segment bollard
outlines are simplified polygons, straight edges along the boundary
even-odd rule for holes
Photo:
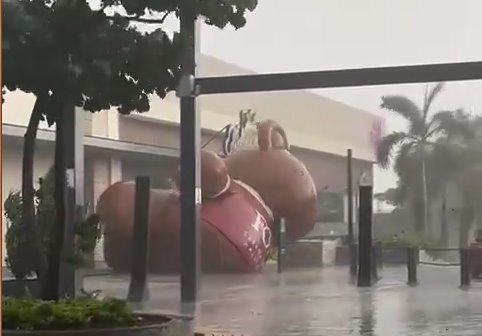
[[[357,272],[357,252],[354,237],[354,219],[353,212],[354,208],[353,181],[353,166],[352,149],[348,149],[347,152],[347,211],[348,221],[347,219],[348,227],[348,243],[349,255],[350,275],[353,280],[356,278]]]
[[[370,185],[361,185],[359,188],[359,232],[358,237],[359,241],[358,246],[358,287],[370,287],[372,284],[372,264],[373,260],[372,245],[372,219],[373,214],[372,210],[373,196],[373,187]]]
[[[407,262],[408,280],[407,284],[410,286],[416,286],[418,285],[417,272],[418,258],[419,252],[417,247],[411,247],[407,248]]]
[[[132,259],[131,276],[128,294],[128,302],[142,302],[149,299],[149,293],[147,283],[148,264],[149,254],[149,229],[148,225],[149,215],[150,191],[150,178],[145,176],[139,176],[136,178],[135,191],[135,202],[132,247]]]
[[[285,246],[285,230],[286,232],[285,222],[283,218],[277,218],[276,221],[277,232],[278,232],[277,236],[278,240],[277,243],[278,247],[277,252],[278,256],[277,261],[277,271],[278,273],[282,273],[284,265],[286,251]]]
[[[465,288],[469,287],[471,282],[470,259],[470,249],[464,248],[460,250],[460,288]]]

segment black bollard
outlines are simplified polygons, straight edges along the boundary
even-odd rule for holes
[[[359,233],[358,237],[359,241],[358,248],[358,287],[368,287],[372,285],[372,264],[373,260],[372,245],[372,205],[373,187],[369,185],[364,185],[359,187]]]
[[[417,270],[419,251],[417,247],[411,247],[407,248],[407,269],[408,279],[407,284],[410,286],[417,286],[418,284],[417,274]]]
[[[465,288],[469,287],[471,282],[470,261],[470,249],[464,248],[465,249],[460,249],[460,286],[461,288]]]
[[[128,294],[128,302],[142,302],[149,299],[149,292],[147,282],[149,252],[149,229],[148,225],[149,215],[150,191],[150,178],[145,176],[138,176],[136,179],[135,202],[132,248],[132,258],[131,277]]]
[[[285,258],[286,251],[285,246],[285,232],[286,230],[285,223],[284,219],[278,217],[277,222],[278,240],[277,244],[278,249],[277,252],[278,256],[277,261],[277,272],[280,273],[284,270],[283,269]]]
[[[357,248],[355,244],[354,233],[353,203],[354,199],[353,194],[353,168],[352,149],[348,149],[347,152],[347,209],[348,237],[349,260],[350,270],[350,275],[353,280],[356,278],[357,272]]]

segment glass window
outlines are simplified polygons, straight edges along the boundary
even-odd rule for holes
[[[318,218],[318,222],[327,223],[344,222],[344,195],[341,193],[322,191],[318,192],[319,211]]]

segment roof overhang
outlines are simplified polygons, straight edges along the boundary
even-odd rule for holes
[[[86,135],[84,138],[84,144],[87,149],[93,149],[102,151],[113,152],[120,154],[134,154],[146,156],[169,157],[175,158],[179,157],[179,151],[174,148],[154,146],[99,137]],[[2,137],[19,138],[23,138],[26,130],[25,126],[6,124],[2,124]],[[39,129],[37,135],[37,140],[41,142],[48,142],[53,143],[55,140],[55,132],[51,130]]]

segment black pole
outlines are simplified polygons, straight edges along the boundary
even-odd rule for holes
[[[348,217],[348,240],[349,244],[354,244],[354,238],[353,215],[353,182],[352,159],[352,150],[348,148],[347,153],[347,198],[348,196],[347,205],[348,209],[347,213]]]
[[[290,90],[299,90],[348,87],[396,84],[457,81],[482,79],[482,61],[466,62],[438,64],[428,64],[371,68],[297,72],[272,73],[249,75],[213,76],[197,79],[197,83],[201,86],[201,94],[210,94],[260,92]]]
[[[469,287],[471,282],[470,261],[470,249],[464,248],[460,250],[460,286],[461,288],[465,288]]]
[[[194,0],[186,0],[182,2],[180,17],[180,27],[183,51],[181,63],[181,77],[177,94],[180,98],[180,160],[181,166],[180,171],[181,235],[181,303],[193,303],[197,302],[198,283],[200,271],[200,237],[199,232],[200,218],[199,214],[201,202],[200,167],[200,141],[201,137],[200,124],[200,116],[196,108],[196,90],[194,86],[196,65],[195,38],[196,17],[194,11],[196,7]]]
[[[372,264],[373,260],[372,245],[372,205],[373,187],[369,185],[361,185],[359,188],[359,228],[358,235],[359,239],[358,250],[358,287],[369,287],[372,283]]]
[[[419,249],[416,247],[410,247],[408,248],[407,249],[407,269],[408,279],[407,284],[410,286],[417,286],[418,284],[417,268],[418,264],[419,254]]]
[[[149,215],[150,193],[150,178],[146,176],[139,176],[136,178],[135,203],[133,225],[132,256],[131,276],[128,294],[128,301],[133,302],[143,302],[149,300],[149,290],[147,284],[148,265],[149,253]]]
[[[354,238],[353,203],[353,180],[352,157],[352,150],[348,148],[347,153],[347,208],[348,206],[347,212],[348,220],[347,218],[348,228],[348,245],[349,251],[350,273],[351,277],[354,278],[357,272],[357,259],[356,248],[354,245]]]
[[[280,218],[277,218],[276,220],[278,236],[277,247],[277,252],[278,256],[277,261],[277,271],[278,273],[282,273],[284,264],[286,249],[285,248],[285,224],[284,219]]]

